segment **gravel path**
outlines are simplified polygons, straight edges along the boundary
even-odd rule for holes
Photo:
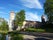
[[[24,35],[23,36],[24,40],[53,40],[53,33],[43,33],[31,32],[19,32]]]
[[[45,37],[38,37],[30,35],[23,35],[24,40],[53,40],[53,39],[52,39]]]
[[[34,40],[34,38],[38,38],[37,37],[29,35],[24,35],[23,38],[24,36],[24,40]]]

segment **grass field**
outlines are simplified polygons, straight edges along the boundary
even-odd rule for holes
[[[45,30],[43,29],[31,28],[26,28],[26,31],[33,32],[45,32]]]

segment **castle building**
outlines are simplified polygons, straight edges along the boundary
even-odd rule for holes
[[[25,20],[23,23],[22,29],[23,28],[30,28],[28,27],[40,28],[40,25],[41,27],[42,23],[38,21],[33,21]]]
[[[35,21],[25,20],[23,23],[23,24],[22,28],[26,28],[31,27],[38,28],[42,27],[40,26],[45,23],[45,18],[43,14],[41,17],[41,21],[43,22]],[[13,23],[15,16],[15,14],[12,10],[10,13],[9,24],[9,31],[13,31],[14,23]]]
[[[25,20],[23,23],[23,24],[22,28],[26,28],[30,27],[39,28],[43,25],[44,25],[45,21],[45,16],[43,14],[41,17],[41,21],[43,22],[35,21]]]
[[[9,24],[9,31],[12,31],[13,23],[13,22],[15,15],[14,11],[11,11],[10,13]]]

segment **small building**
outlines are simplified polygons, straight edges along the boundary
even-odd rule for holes
[[[45,16],[43,14],[41,17],[41,22],[37,21],[33,21],[27,20],[24,21],[23,24],[22,28],[26,28],[30,27],[39,28],[43,25],[45,24]]]
[[[40,28],[42,24],[42,22],[36,21],[32,21],[26,20],[24,21],[25,23],[23,27],[24,28],[34,27],[35,28]]]

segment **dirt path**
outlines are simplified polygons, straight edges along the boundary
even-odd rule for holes
[[[29,35],[24,35],[23,38],[24,36],[24,40],[34,40],[34,38],[38,38],[37,37]]]
[[[32,32],[19,32],[24,35],[24,38],[28,39],[26,38],[31,39],[33,39],[36,40],[34,39],[38,40],[36,39],[40,40],[44,39],[44,40],[48,39],[52,39],[53,40],[53,33],[44,33]]]
[[[45,37],[38,37],[30,35],[23,35],[24,40],[53,40],[53,39],[52,39]]]

